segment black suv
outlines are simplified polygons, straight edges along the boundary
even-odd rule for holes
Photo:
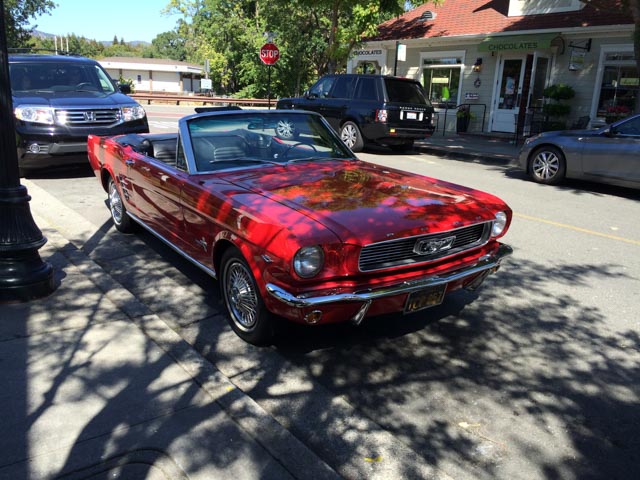
[[[433,117],[434,108],[425,96],[421,83],[414,80],[390,76],[355,74],[326,75],[316,82],[301,98],[282,98],[277,103],[277,108],[311,110],[322,114],[350,148],[354,151],[361,151],[366,143],[374,143],[388,146],[397,151],[403,151],[411,148],[415,139],[424,139],[434,132]]]
[[[19,167],[22,175],[32,169],[56,165],[87,162],[87,138],[89,134],[110,135],[129,133],[148,133],[149,129],[145,111],[142,107],[125,93],[130,93],[130,86],[116,84],[98,62],[84,57],[74,56],[30,54],[11,54],[9,58],[9,68],[17,137],[17,147]]]

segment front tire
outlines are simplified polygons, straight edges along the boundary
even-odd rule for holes
[[[340,132],[340,136],[344,143],[354,152],[361,152],[364,146],[364,142],[360,131],[357,125],[350,121],[346,121],[342,126]]]
[[[135,229],[135,225],[133,221],[129,216],[117,186],[113,178],[110,178],[108,188],[108,200],[111,217],[117,230],[123,233],[132,233]]]
[[[274,322],[271,314],[266,308],[259,291],[254,277],[248,264],[237,249],[231,248],[224,253],[221,263],[221,287],[223,299],[228,312],[228,319],[231,327],[238,336],[247,342],[256,345],[265,345],[271,342],[274,336]]]
[[[560,182],[564,179],[566,172],[566,161],[564,155],[558,148],[551,146],[543,146],[534,151],[530,158],[529,167],[529,172],[533,180],[538,183],[550,185],[554,185]]]

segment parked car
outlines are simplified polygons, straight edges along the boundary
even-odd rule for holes
[[[441,303],[445,294],[462,287],[475,290],[512,250],[498,241],[508,230],[513,213],[503,201],[487,193],[358,160],[320,115],[312,112],[269,110],[242,110],[236,109],[199,113],[179,119],[179,133],[102,137],[90,135],[88,143],[90,164],[107,195],[111,216],[118,231],[130,232],[139,224],[213,277],[218,278],[231,327],[243,339],[256,345],[270,342],[274,333],[275,317],[310,325],[349,321],[359,324],[365,317],[393,312],[411,313]]]
[[[414,140],[427,138],[434,132],[433,118],[434,108],[424,94],[423,86],[415,80],[381,75],[346,74],[324,76],[300,98],[282,98],[277,103],[277,109],[298,109],[314,111],[324,116],[332,127],[339,133],[343,141],[355,152],[361,151],[366,144],[373,143],[388,146],[394,150],[405,151],[413,146]]]
[[[598,129],[588,130],[573,130],[545,132],[526,139],[519,155],[519,166],[530,175],[534,181],[546,184],[557,184],[566,178],[582,179],[626,187],[640,188],[640,115],[635,115]]]
[[[100,135],[113,135],[127,133],[148,133],[149,129],[145,111],[137,102],[122,92],[131,92],[128,85],[116,85],[99,63],[91,59],[77,56],[30,54],[13,54],[8,57],[17,142],[18,163],[22,175],[33,169],[51,166],[78,163],[87,163],[87,139],[89,134]]]

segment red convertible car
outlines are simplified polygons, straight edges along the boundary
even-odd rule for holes
[[[441,303],[445,294],[459,288],[476,289],[488,274],[495,272],[512,249],[498,241],[508,230],[513,213],[503,201],[489,194],[430,178],[364,162],[356,158],[319,114],[288,110],[231,110],[205,111],[180,119],[178,134],[133,134],[111,137],[90,136],[87,147],[92,168],[107,193],[111,215],[116,228],[125,233],[140,225],[219,281],[231,328],[243,339],[256,345],[272,342],[276,317],[311,325],[348,321],[358,324],[366,317],[394,312],[410,313]]]

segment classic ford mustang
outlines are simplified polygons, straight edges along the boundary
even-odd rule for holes
[[[489,194],[434,179],[364,162],[356,158],[319,114],[288,110],[242,110],[210,111],[205,110],[181,119],[177,134],[133,134],[111,137],[89,137],[88,149],[91,166],[108,195],[111,216],[118,231],[129,232],[140,225],[219,281],[231,328],[243,339],[255,345],[272,342],[276,317],[311,325],[347,321],[359,324],[365,317],[394,312],[410,313],[441,303],[445,294],[459,288],[476,289],[512,250],[497,240],[508,230],[513,212],[503,201]]]

